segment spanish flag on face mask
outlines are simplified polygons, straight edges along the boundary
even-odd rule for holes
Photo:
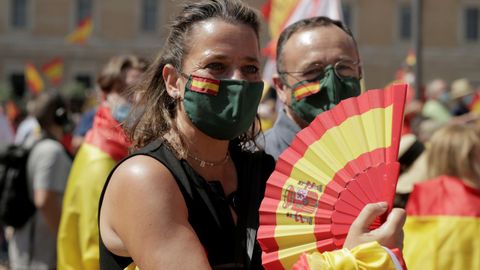
[[[407,219],[404,229],[405,234],[404,245],[404,256],[408,269],[413,270],[439,270],[446,269],[451,270],[480,269],[480,189],[476,189],[466,185],[461,179],[447,176],[441,176],[434,179],[415,185],[414,189],[410,196],[406,209],[407,213]]]

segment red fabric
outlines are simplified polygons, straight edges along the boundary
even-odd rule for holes
[[[301,255],[299,259],[294,265],[292,269],[293,270],[311,270],[309,265],[308,262],[307,257],[305,255]]]
[[[414,216],[436,216],[440,215],[447,216],[457,216],[480,217],[480,190],[468,186],[461,180],[457,178],[448,176],[441,176],[431,180],[415,185],[408,202],[406,209],[407,215]]]
[[[261,7],[260,9],[264,19],[267,21],[269,20],[272,7],[272,0],[267,0]]]
[[[64,134],[63,139],[62,137],[61,143],[68,151],[71,154],[73,154],[72,147],[72,141],[73,137],[71,133],[66,133],[68,134]]]
[[[97,111],[94,120],[92,129],[86,134],[85,142],[94,145],[111,156],[114,160],[118,161],[127,156],[128,152],[128,148],[131,144],[127,138],[121,126],[113,117],[109,108],[102,106]]]
[[[479,106],[480,102],[480,93],[477,89],[477,91],[474,95],[472,100],[470,104],[468,104],[468,107],[471,112],[474,108]]]

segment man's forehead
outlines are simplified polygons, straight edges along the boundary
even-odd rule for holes
[[[343,59],[357,60],[357,54],[354,41],[347,33],[338,27],[333,25],[329,25],[327,26],[319,26],[302,29],[291,36],[284,46],[283,55],[286,65],[293,65],[297,66],[301,63],[315,61],[321,62],[330,61],[336,61]],[[311,57],[319,59],[311,59]]]

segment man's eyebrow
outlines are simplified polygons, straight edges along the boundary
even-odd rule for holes
[[[248,61],[253,62],[259,63],[259,61],[257,57],[251,56],[247,56],[243,58]]]

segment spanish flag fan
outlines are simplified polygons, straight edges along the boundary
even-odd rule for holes
[[[316,251],[324,252],[342,248],[346,236],[352,222],[367,203],[385,201],[392,207],[399,169],[397,159],[404,109],[407,85],[401,84],[392,86],[384,90],[370,90],[360,96],[344,100],[332,109],[317,116],[308,127],[299,132],[289,147],[280,156],[275,170],[268,180],[264,199],[260,208],[260,225],[257,237],[263,251],[262,259],[265,269],[290,269],[302,253]],[[387,213],[372,224],[372,229],[378,227],[385,221]]]

